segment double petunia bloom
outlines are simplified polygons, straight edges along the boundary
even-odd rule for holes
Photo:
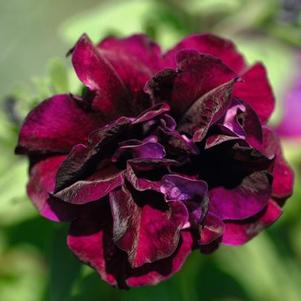
[[[220,244],[242,245],[280,217],[284,201],[292,194],[293,174],[283,157],[278,138],[267,125],[275,104],[264,66],[259,63],[248,67],[232,42],[209,34],[188,36],[166,53],[161,53],[159,46],[144,35],[135,35],[122,39],[111,37],[105,39],[95,46],[84,34],[70,52],[74,69],[84,86],[82,96],[56,95],[44,101],[30,112],[22,126],[16,153],[27,155],[30,161],[30,176],[27,193],[42,216],[54,221],[71,222],[67,242],[68,246],[77,257],[97,270],[103,280],[114,286],[127,287],[155,284],[169,277],[179,270],[192,250],[197,249],[204,253],[213,252]]]

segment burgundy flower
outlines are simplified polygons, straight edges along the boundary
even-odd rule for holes
[[[82,36],[71,52],[75,72],[85,87],[83,96],[57,95],[44,101],[28,115],[21,129],[17,153],[27,155],[30,160],[30,178],[27,192],[42,216],[55,221],[68,221],[71,225],[67,241],[69,247],[79,259],[95,268],[103,279],[110,284],[122,287],[156,284],[178,271],[191,251],[197,249],[204,253],[212,252],[221,243],[231,245],[243,244],[279,218],[283,202],[292,194],[293,174],[283,158],[278,138],[267,125],[274,108],[274,99],[264,67],[261,63],[248,67],[231,42],[209,34],[189,36],[163,55],[158,46],[143,35],[135,35],[125,39],[109,38],[94,46],[86,35]]]

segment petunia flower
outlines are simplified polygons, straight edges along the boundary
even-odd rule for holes
[[[209,34],[196,34],[187,37],[166,53],[162,53],[159,46],[144,35],[135,35],[122,39],[108,37],[95,46],[86,35],[82,36],[70,52],[74,69],[85,88],[82,95],[55,95],[44,101],[30,112],[22,126],[16,153],[27,155],[30,160],[30,175],[27,193],[42,216],[54,221],[71,223],[67,243],[72,252],[82,261],[93,267],[107,283],[122,288],[155,284],[167,279],[180,270],[188,255],[195,249],[203,253],[213,252],[220,244],[231,245],[244,244],[280,217],[284,201],[292,194],[293,174],[282,155],[278,137],[267,125],[275,104],[273,95],[264,66],[260,62],[249,67],[232,42]]]

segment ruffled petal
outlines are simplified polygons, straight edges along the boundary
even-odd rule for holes
[[[101,53],[112,65],[120,78],[121,78],[131,95],[131,104],[135,109],[137,111],[141,111],[149,106],[149,99],[143,90],[146,82],[152,77],[155,72],[159,71],[160,67],[161,53],[159,46],[145,35],[141,34],[137,34],[126,38],[118,39],[120,38],[111,37],[107,38],[100,42],[97,46]]]
[[[210,210],[223,220],[239,220],[246,219],[257,214],[267,205],[271,194],[271,181],[266,173],[267,172],[257,172],[245,177],[239,185],[233,188],[219,187],[213,188],[209,191],[210,203]]]
[[[74,146],[66,159],[62,164],[58,171],[56,181],[56,186],[55,193],[63,189],[77,181],[81,180],[99,170],[106,164],[106,160],[110,160],[115,151],[118,149],[120,140],[124,139],[127,140],[137,138],[137,131],[141,131],[142,126],[144,131],[146,131],[147,125],[146,123],[150,120],[151,124],[148,125],[153,126],[154,120],[169,110],[169,106],[159,104],[144,112],[135,118],[121,117],[102,128],[95,131],[89,136],[88,143],[87,145],[79,144]],[[163,155],[164,150],[157,145],[157,152],[159,155]]]
[[[206,200],[207,196],[208,188],[207,183],[201,180],[194,179],[179,175],[175,174],[168,174],[163,177],[161,181],[161,186],[160,190],[165,196],[166,200],[170,201],[177,200],[181,201],[192,200],[200,203]]]
[[[204,138],[208,131],[211,125],[218,120],[225,114],[228,107],[231,101],[232,91],[235,81],[236,80],[231,80],[231,81],[217,87],[195,101],[191,107],[186,111],[178,125],[177,130],[193,137],[193,142],[200,142]]]
[[[180,202],[171,202],[167,205],[159,194],[151,191],[138,194],[130,193],[124,186],[123,189],[111,192],[110,197],[110,202],[112,210],[113,222],[113,241],[120,249],[125,251],[128,255],[129,262],[132,268],[137,268],[147,263],[151,263],[170,256],[174,253],[178,245],[180,236],[180,231],[188,220],[188,213],[184,205]]]
[[[27,191],[30,198],[35,206],[43,217],[55,221],[70,221],[76,216],[77,212],[77,208],[70,204],[65,203],[49,196],[54,190],[55,182],[55,176],[58,169],[60,165],[66,157],[64,156],[53,156],[55,157],[50,157],[37,163],[31,168],[30,173],[30,179],[27,187]]]
[[[232,132],[228,132],[230,131],[226,128],[222,126],[219,126],[220,129],[221,127],[221,133],[219,133],[211,134],[206,140],[205,149],[207,150],[214,147],[218,146],[226,142],[233,141],[237,140],[238,141],[242,138],[232,134],[234,133]]]
[[[129,275],[127,282],[128,285],[133,287],[149,285],[154,285],[168,279],[173,275],[180,270],[185,261],[187,257],[191,252],[194,245],[194,241],[192,236],[190,232],[186,231],[181,231],[181,238],[177,249],[171,257],[158,261],[152,264],[146,265],[138,269],[132,271]]]
[[[106,164],[106,159],[110,157],[117,147],[119,142],[118,138],[128,127],[131,121],[130,118],[122,117],[114,122],[100,129],[95,131],[89,136],[89,140],[87,145],[79,144],[74,146],[66,159],[59,168],[56,178],[56,182],[55,193],[67,187],[77,181],[81,180],[99,170]]]
[[[161,181],[160,191],[164,194],[167,201],[181,201],[186,207],[189,213],[189,227],[194,228],[198,228],[202,222],[207,213],[208,209],[208,188],[207,183],[201,180],[193,179],[185,177],[180,175],[174,174],[168,174],[163,177]]]
[[[213,252],[218,247],[223,235],[224,229],[224,224],[222,220],[217,216],[214,214],[210,212],[209,211],[202,225],[198,226],[200,227],[199,231],[200,235],[198,243],[200,248],[201,252],[207,254]]]
[[[121,271],[126,263],[126,259],[123,255],[112,243],[112,238],[111,221],[109,208],[104,202],[99,206],[93,206],[86,216],[84,216],[72,222],[67,239],[67,245],[75,255],[83,262],[90,265],[92,267],[98,272],[103,280],[113,286],[117,285],[117,278],[120,275]],[[119,267],[115,263],[120,263]],[[120,259],[124,259],[123,263]]]
[[[124,157],[125,158],[129,158],[152,159],[164,159],[162,158],[166,155],[164,147],[159,143],[158,144],[158,140],[155,136],[153,140],[149,139],[144,140],[143,142],[138,140],[134,143],[123,143],[116,151],[113,155],[112,158],[112,162],[116,162]]]
[[[189,138],[185,135],[181,135],[176,129],[177,125],[175,121],[171,116],[166,114],[160,120],[161,123],[157,130],[157,134],[169,154],[178,154],[182,153],[186,154],[198,154],[199,150],[197,146],[193,143],[192,139]]]
[[[54,196],[59,199],[65,202],[71,203],[76,205],[83,204],[99,200],[107,195],[113,190],[118,187],[122,185],[124,180],[123,172],[118,170],[113,165],[109,165],[102,168],[90,176],[83,180],[77,181],[73,184],[55,193]]]
[[[292,169],[288,164],[284,158],[282,152],[280,141],[274,131],[264,126],[263,131],[263,143],[260,150],[268,157],[275,158],[273,173],[273,185],[272,196],[280,200],[284,200],[291,196],[293,192],[294,182],[294,173]]]
[[[152,190],[160,192],[161,179],[164,175],[168,173],[169,167],[177,165],[178,163],[177,161],[168,159],[150,159],[146,160],[140,159],[131,159],[133,160],[128,160],[127,164],[127,168],[125,174],[128,180],[135,189],[139,191]]]
[[[262,64],[258,63],[245,72],[241,77],[242,81],[235,86],[233,93],[233,95],[241,99],[250,105],[255,111],[263,123],[267,122],[271,116],[274,110],[275,105],[275,101],[271,86],[270,85],[265,67]]]
[[[151,264],[146,264],[141,267],[134,269],[131,268],[128,262],[126,253],[122,251],[114,245],[112,240],[111,215],[103,202],[102,207],[93,209],[93,213],[77,220],[72,223],[69,233],[67,243],[72,252],[82,261],[88,264],[97,270],[103,280],[110,284],[121,288],[134,287],[148,285],[154,285],[164,280],[169,278],[180,269],[191,251],[193,246],[193,239],[191,234],[185,231],[181,231],[181,237],[177,248],[171,256]]]
[[[275,222],[281,215],[282,211],[278,204],[274,201],[270,200],[266,208],[262,214],[258,217],[253,220],[248,220],[239,222],[226,221],[224,225],[225,225],[222,243],[226,245],[241,245],[247,242],[263,230]]]
[[[101,41],[97,46],[99,50],[105,50],[105,55],[115,63],[119,62],[120,66],[116,66],[116,71],[118,67],[124,69],[128,68],[147,69],[145,70],[140,70],[144,72],[150,71],[149,76],[151,76],[153,72],[159,69],[160,67],[161,51],[159,45],[154,42],[147,36],[143,34],[135,34],[129,37],[123,38],[109,37]]]
[[[213,130],[211,128],[211,132],[207,138],[205,148],[208,149],[215,146],[230,140],[245,140],[251,147],[257,148],[261,145],[263,141],[263,137],[262,128],[259,118],[254,110],[247,104],[243,102],[236,99],[233,99],[231,104],[228,108],[223,119],[217,122]]]
[[[164,101],[170,103],[173,114],[177,117],[180,117],[195,101],[206,93],[215,88],[237,77],[235,73],[225,65],[218,59],[214,57],[206,55],[202,55],[195,51],[191,50],[183,50],[177,54],[177,71],[165,70],[155,76],[146,86],[146,90],[151,96],[154,101],[159,102]]]
[[[274,161],[268,158],[258,151],[246,145],[245,140],[231,141],[231,140],[219,144],[206,150],[199,156],[193,160],[189,167],[191,173],[197,173],[200,179],[202,179],[208,183],[209,188],[224,187],[230,191],[232,189],[239,188],[244,178],[256,172],[265,172],[272,170]]]
[[[92,102],[92,106],[95,110],[99,111],[106,120],[111,120],[122,115],[128,115],[132,113],[131,110],[132,108],[129,102],[129,92],[124,83],[111,64],[97,49],[86,35],[83,35],[72,50],[72,63],[76,73],[79,78],[88,88],[96,93],[96,95]]]
[[[234,99],[231,104],[228,108],[223,119],[222,125],[225,127],[238,137],[245,139],[246,134],[243,127],[242,117],[244,116],[243,114],[245,113],[246,109],[244,105],[238,101]]]
[[[16,153],[27,153],[31,152],[40,153],[66,153],[71,149],[73,145],[80,143],[85,143],[90,132],[100,127],[104,124],[102,119],[94,113],[86,111],[69,95],[56,95],[44,101],[28,114],[21,129]]]
[[[259,117],[258,117],[257,113],[253,110],[251,106],[245,103],[244,102],[245,110],[245,111],[241,113],[237,116],[237,119],[241,119],[242,126],[246,134],[246,140],[252,147],[257,148],[263,141],[263,135],[262,128]]]
[[[176,56],[179,51],[183,49],[193,49],[203,54],[208,54],[216,57],[222,60],[224,64],[228,66],[237,73],[241,73],[244,69],[246,65],[243,57],[237,50],[234,44],[230,41],[216,36],[211,34],[193,34],[193,35],[186,37],[165,54],[163,60],[165,67],[174,68],[176,65]]]
[[[162,115],[170,110],[170,106],[168,104],[164,103],[159,103],[149,108],[137,116],[135,120],[134,119],[133,124],[139,124],[144,123],[148,121],[151,121],[157,118],[162,116]]]

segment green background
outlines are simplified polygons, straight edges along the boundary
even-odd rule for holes
[[[276,125],[281,119],[284,98],[301,68],[296,59],[301,47],[301,24],[300,1],[256,0],[251,1],[233,0],[140,1],[52,0],[12,0],[0,2],[0,119],[0,301],[77,301],[118,300],[141,301],[155,300],[192,301],[196,300],[217,301],[301,301],[301,195],[299,174],[301,159],[301,146],[298,141],[283,141],[286,154],[296,173],[295,195],[287,202],[282,218],[268,230],[261,234],[243,247],[221,247],[214,255],[207,256],[194,252],[180,272],[171,279],[154,287],[140,288],[121,291],[112,288],[100,280],[95,272],[79,263],[66,248],[65,239],[68,225],[56,224],[39,217],[26,195],[27,164],[24,158],[14,157],[13,152],[20,122],[33,106],[51,94],[70,91],[78,92],[79,83],[72,72],[69,59],[64,56],[83,32],[87,32],[95,42],[109,34],[123,36],[136,32],[145,32],[155,39],[166,49],[182,37],[192,32],[211,32],[233,39],[250,63],[262,60],[267,67],[277,101],[277,108],[271,124]]]

